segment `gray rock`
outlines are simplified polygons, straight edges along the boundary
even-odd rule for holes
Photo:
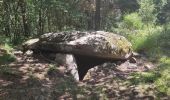
[[[66,68],[65,72],[71,74],[77,82],[78,80],[79,82],[79,76],[76,62],[74,56],[70,54],[63,54],[57,53],[56,55],[55,62],[56,62],[60,65],[66,67]]]
[[[125,37],[115,34],[108,32],[101,31],[89,32],[84,32],[77,31],[73,32],[68,32],[52,33],[48,33],[43,35],[38,39],[36,39],[34,39],[35,43],[29,41],[29,42],[24,43],[24,46],[28,49],[36,49],[46,51],[55,52],[76,54],[90,56],[101,58],[112,59],[128,59],[132,54],[131,44]],[[32,45],[29,44],[32,43]],[[38,40],[38,44],[37,41],[37,40]]]

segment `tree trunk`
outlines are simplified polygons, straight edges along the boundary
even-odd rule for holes
[[[29,30],[27,18],[26,13],[26,2],[23,0],[18,1],[20,2],[20,6],[22,15],[22,20],[24,31],[24,36],[28,37],[29,35]]]
[[[6,36],[11,36],[10,22],[10,15],[9,6],[9,2],[8,2],[4,0],[3,1],[3,22],[4,28],[3,32],[4,32]]]
[[[96,31],[100,29],[100,12],[101,4],[101,0],[96,0],[96,5],[95,18],[95,29]]]
[[[93,26],[93,22],[92,17],[89,11],[86,11],[87,19],[87,26],[88,24],[87,29],[89,30],[93,30],[94,29]]]

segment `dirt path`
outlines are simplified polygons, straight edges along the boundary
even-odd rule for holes
[[[141,100],[145,99],[148,100],[154,100],[156,97],[153,84],[137,85],[133,84],[127,80],[129,75],[134,72],[138,72],[147,71],[154,68],[154,65],[150,62],[144,57],[137,58],[137,63],[129,63],[129,61],[119,65],[116,65],[113,63],[102,65],[89,70],[90,76],[87,75],[84,81],[80,82],[75,82],[70,76],[66,75],[62,71],[62,65],[56,69],[56,67],[48,62],[39,55],[34,55],[34,58],[31,54],[26,55],[22,55],[20,51],[15,51],[16,61],[7,65],[1,65],[0,84],[0,100],[50,100],[67,99],[71,100],[77,98],[81,100],[84,99],[101,99],[101,100],[109,98],[109,99],[136,100],[136,99]]]

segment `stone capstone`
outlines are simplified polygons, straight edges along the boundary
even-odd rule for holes
[[[124,37],[110,32],[99,31],[85,32],[75,31],[71,31],[73,32],[65,32],[51,33],[47,33],[42,35],[38,38],[29,40],[23,44],[23,51],[26,52],[27,50],[31,50],[35,51],[42,52],[48,55],[48,53],[51,54],[56,54],[55,58],[55,62],[57,62],[60,66],[64,66],[66,67],[66,71],[70,73],[74,78],[76,80],[83,80],[84,76],[85,76],[89,69],[93,68],[93,67],[106,62],[109,61],[119,61],[126,60],[132,56],[132,46],[130,42]]]
[[[28,45],[28,41],[24,44],[26,49],[34,49],[42,51],[58,52],[67,53],[90,56],[101,58],[110,59],[122,59],[120,60],[128,59],[132,54],[132,46],[130,42],[124,37],[119,35],[108,32],[101,31],[89,32],[84,32],[76,31],[74,32],[68,32],[52,33],[48,33],[41,36],[40,37],[39,39],[33,39],[33,41],[32,43],[30,39]],[[31,46],[30,43],[31,43],[33,44]]]

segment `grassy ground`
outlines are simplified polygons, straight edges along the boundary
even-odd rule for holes
[[[130,35],[130,38],[133,44],[134,48],[137,52],[140,52],[146,55],[153,63],[157,63],[158,65],[158,67],[154,70],[148,72],[138,73],[133,74],[132,83],[139,84],[151,84],[155,85],[155,89],[160,92],[157,94],[160,95],[162,94],[170,96],[170,74],[170,31],[169,27],[165,26],[155,26],[153,27],[149,27],[149,28],[144,30],[140,30],[136,35]]]
[[[121,23],[119,28],[115,29],[114,28],[114,32],[120,33],[125,36],[130,40],[133,45],[133,49],[137,52],[141,53],[145,55],[149,58],[149,60],[158,65],[158,68],[155,69],[148,72],[146,72],[136,73],[132,74],[130,82],[133,84],[142,85],[151,84],[155,86],[155,90],[159,91],[158,92],[157,94],[159,95],[158,98],[162,94],[170,96],[170,71],[170,27],[169,29],[170,24],[167,23],[166,25],[162,26],[158,26],[151,24],[147,25],[143,23],[141,21],[139,16],[135,16],[137,17],[133,19],[133,16],[137,14],[131,15],[132,14],[125,16],[124,20],[125,21]],[[127,22],[128,20],[128,24]],[[129,22],[130,20],[130,24]]]
[[[160,99],[165,96],[170,96],[170,76],[169,78],[170,74],[170,58],[166,57],[162,57],[159,62],[156,63],[158,63],[158,67],[153,70],[149,71],[150,72],[145,72],[135,73],[131,75],[130,80],[129,80],[131,84],[139,85],[144,86],[142,85],[152,84],[155,88],[157,97]]]

